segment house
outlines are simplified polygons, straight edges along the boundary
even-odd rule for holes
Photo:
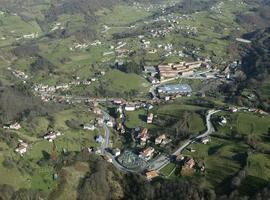
[[[226,118],[222,116],[221,118],[220,116],[220,120],[219,125],[223,126],[224,125],[227,123],[227,119]]]
[[[21,156],[27,152],[28,144],[23,142],[20,142],[20,143],[16,149],[14,150],[21,155]]]
[[[98,143],[103,143],[104,140],[102,136],[101,135],[97,135],[99,136],[96,136],[95,141]]]
[[[147,123],[150,124],[153,122],[153,117],[154,117],[153,113],[149,113],[147,119]]]
[[[129,104],[125,105],[125,110],[128,111],[135,111],[136,109],[136,108],[135,104]]]
[[[157,75],[158,73],[157,68],[153,66],[144,66],[144,72],[151,75],[153,77]]]
[[[51,142],[55,139],[56,139],[58,135],[59,136],[62,134],[58,131],[50,131],[43,136],[43,137],[46,141],[47,140]]]
[[[93,112],[98,115],[101,115],[102,113],[101,109],[99,108],[94,108]]]
[[[113,100],[113,103],[117,105],[121,105],[122,104],[122,100],[118,99],[114,99],[116,100]]]
[[[196,163],[195,162],[193,158],[187,158],[184,164],[183,168],[189,169],[193,169]]]
[[[201,139],[201,143],[206,144],[209,142],[210,142],[210,138],[209,137],[205,137]]]
[[[115,124],[111,121],[107,121],[106,125],[110,127],[113,127],[114,125]]]
[[[145,149],[140,153],[140,157],[141,157],[147,160],[151,159],[155,150],[153,147],[149,147]]]
[[[113,152],[114,156],[116,156],[116,157],[121,155],[121,152],[119,148],[116,148],[116,150],[115,148]]]
[[[186,158],[184,156],[180,154],[180,155],[177,156],[175,160],[177,161],[175,162],[180,162],[184,160]]]
[[[105,75],[105,71],[101,71],[100,73],[103,77]]]
[[[239,110],[235,107],[230,107],[229,110],[234,113],[235,112],[237,112]]]
[[[9,129],[18,130],[22,127],[21,126],[19,123],[16,122],[12,124],[7,124],[2,127],[5,129]]]
[[[103,118],[97,118],[96,121],[97,119],[97,123],[99,126],[103,125],[104,121]]]
[[[170,96],[165,96],[165,101],[169,101],[170,100]]]
[[[165,145],[171,142],[172,140],[170,138],[166,138],[162,140],[161,145]]]
[[[148,130],[147,128],[143,128],[140,133],[139,133],[137,138],[140,139],[141,142],[145,142],[149,139],[149,135]]]
[[[92,131],[96,129],[96,127],[94,125],[90,124],[84,124],[83,127],[84,130],[88,130]]]
[[[163,134],[161,135],[155,139],[155,144],[158,145],[162,143],[162,141],[166,139],[166,136],[167,135]]]
[[[153,179],[154,178],[159,176],[157,172],[158,171],[153,170],[152,171],[146,172],[145,176],[146,174],[146,179],[149,180]]]
[[[182,166],[181,173],[182,176],[191,176],[194,172],[194,168],[196,163],[195,162],[193,158],[186,158],[184,161],[184,165]]]
[[[151,84],[158,84],[160,82],[157,78],[153,77],[149,77],[148,80]]]

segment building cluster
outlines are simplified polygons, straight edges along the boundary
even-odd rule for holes
[[[86,43],[74,43],[72,47],[69,48],[71,52],[72,51],[79,49],[80,50],[85,49],[91,46],[98,46],[102,44],[99,40],[97,40],[91,43],[90,42]]]
[[[11,71],[11,72],[16,78],[23,79],[28,79],[28,75],[24,72],[19,70],[13,69],[10,67],[6,68],[10,71]]]
[[[59,91],[65,91],[69,90],[72,86],[78,86],[83,85],[87,86],[96,81],[97,81],[99,76],[103,76],[105,75],[105,71],[100,71],[96,73],[95,72],[95,76],[91,78],[80,80],[80,77],[74,77],[74,80],[68,83],[63,83],[63,84],[48,86],[50,85],[39,84],[35,84],[32,88],[34,92],[35,95],[40,96],[43,101],[53,101],[61,103],[64,101],[67,103],[73,103],[69,101],[72,99],[70,98],[66,95],[67,96],[59,96],[54,94],[58,92]],[[77,100],[80,101],[80,102],[77,103],[81,103],[81,101],[82,100]],[[76,100],[74,100],[74,103],[76,103]]]
[[[188,76],[193,75],[195,69],[197,69],[205,66],[203,62],[199,61],[195,61],[197,62],[181,62],[174,64],[158,65],[158,70],[161,81],[163,79],[176,77],[179,76]]]
[[[38,38],[39,34],[37,31],[36,33],[34,33],[26,34],[21,37],[16,38],[16,41],[23,39],[33,39]]]

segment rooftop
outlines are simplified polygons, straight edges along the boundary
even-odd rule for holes
[[[185,84],[177,84],[173,85],[170,85],[162,86],[158,88],[158,92],[163,93],[191,93],[192,91],[191,87],[189,86],[191,85]]]

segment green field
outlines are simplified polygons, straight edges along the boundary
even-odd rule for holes
[[[113,26],[126,26],[130,24],[140,20],[150,15],[151,13],[138,9],[134,8],[130,6],[118,5],[120,6],[115,6],[112,12],[105,9],[103,11],[99,11],[98,14],[100,17],[100,21],[105,23],[106,25]]]
[[[235,113],[231,114],[224,112],[226,113],[220,113],[216,115],[224,115],[227,119],[228,117],[228,123],[224,126],[218,126],[218,131],[224,133],[229,134],[231,131],[231,129],[236,130],[238,134],[239,133],[245,135],[256,135],[263,138],[267,135],[270,127],[270,116],[262,116],[251,113]]]
[[[146,116],[146,111],[142,109],[138,110],[129,112],[126,112],[126,121],[125,125],[129,128],[133,128],[141,126],[145,124],[146,122],[147,114]]]
[[[237,159],[237,156],[246,150],[246,146],[241,144],[233,143],[221,139],[217,139],[212,137],[210,143],[206,145],[202,144],[195,144],[191,145],[191,148],[196,150],[196,152],[192,153],[188,151],[184,151],[182,154],[192,156],[196,161],[201,163],[205,163],[206,170],[206,174],[203,179],[203,184],[208,187],[218,190],[222,187],[223,184],[229,184],[226,181],[228,177],[235,174],[240,168],[241,161]]]
[[[176,165],[172,163],[170,163],[164,167],[160,170],[160,174],[161,172],[165,177],[170,178],[175,177],[175,173],[174,175],[173,170],[175,170]]]

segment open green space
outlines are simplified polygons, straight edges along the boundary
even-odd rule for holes
[[[105,75],[105,77],[108,81],[110,84],[108,85],[110,89],[118,91],[125,91],[136,90],[140,92],[146,92],[148,88],[149,84],[146,80],[139,76],[135,74],[129,74],[121,72],[116,70],[112,70]]]
[[[259,136],[263,138],[267,135],[270,127],[270,116],[266,115],[267,116],[261,115],[257,115],[253,113],[248,112],[244,112],[234,113],[222,112],[224,113],[217,113],[217,115],[221,115],[226,117],[228,121],[227,125],[222,126],[218,126],[218,132],[229,134],[231,133],[231,130],[235,130],[238,133],[245,135],[255,135]]]
[[[235,174],[240,169],[241,165],[241,160],[238,160],[238,155],[246,151],[247,146],[240,144],[220,139],[212,138],[210,143],[205,145],[203,144],[194,144],[189,146],[197,152],[192,153],[186,150],[182,153],[193,157],[196,162],[205,163],[206,173],[203,180],[204,185],[214,189],[219,189],[224,183],[224,186],[229,183],[227,178]]]
[[[128,25],[131,23],[133,23],[142,19],[152,14],[141,9],[137,9],[131,6],[119,5],[120,6],[115,6],[112,11],[110,11],[106,9],[103,10],[98,12],[98,13],[100,17],[100,21],[105,23],[106,25],[113,26],[121,26]]]
[[[142,109],[138,110],[129,112],[126,112],[126,121],[125,125],[129,128],[133,128],[143,126],[145,123],[146,125],[147,114],[146,116],[146,111]]]
[[[160,170],[160,174],[161,172],[165,177],[170,178],[174,177],[173,169],[174,170],[176,166],[174,163],[170,163],[164,167]]]

